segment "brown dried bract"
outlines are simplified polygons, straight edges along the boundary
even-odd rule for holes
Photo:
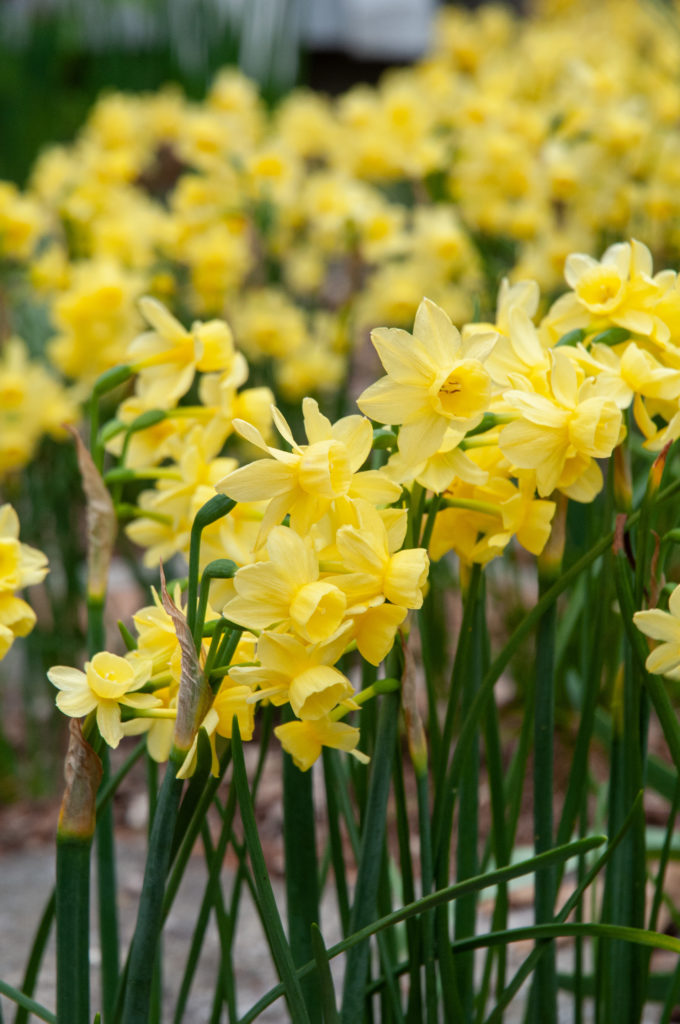
[[[66,786],[59,817],[58,830],[60,837],[71,837],[83,839],[91,838],[94,833],[96,821],[96,797],[102,776],[102,764],[100,759],[87,741],[83,737],[80,721],[76,719],[70,719],[69,744],[65,760],[64,771]]]
[[[194,641],[185,616],[177,607],[167,591],[165,576],[161,563],[160,567],[161,589],[161,598],[163,607],[172,620],[181,650],[181,673],[177,704],[177,715],[175,727],[174,742],[176,747],[181,750],[188,750],[211,702],[211,692],[206,682],[199,663]]]
[[[117,533],[117,521],[113,501],[101,475],[95,465],[89,452],[75,428],[66,425],[76,444],[78,462],[87,503],[88,565],[88,595],[103,598],[106,592],[109,568]]]

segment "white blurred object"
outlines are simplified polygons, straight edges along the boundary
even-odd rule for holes
[[[429,47],[431,40],[432,20],[437,0],[214,0],[228,10],[241,32],[239,62],[244,71],[262,82],[267,77],[282,84],[290,84],[294,81],[300,45],[314,49],[338,50],[358,59],[397,60],[411,60],[423,55]]]
[[[302,23],[302,40],[313,47],[343,50],[355,57],[374,59],[411,59],[423,55],[430,43],[432,19],[437,0],[302,0],[304,11]]]

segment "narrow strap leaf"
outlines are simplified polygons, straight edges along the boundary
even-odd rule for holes
[[[176,820],[183,783],[175,777],[181,758],[174,751],[167,766],[158,797],[149,844],[146,867],[136,926],[128,957],[127,976],[124,975],[125,995],[122,1020],[124,1024],[147,1024],[152,990],[154,967],[163,918],[163,900],[170,856],[170,848]]]
[[[57,1018],[53,1013],[39,1003],[29,997],[4,981],[0,980],[0,993],[35,1016],[49,1024],[57,1024]]]
[[[237,717],[233,719],[232,748],[234,770],[233,781],[237,791],[246,844],[252,865],[260,912],[272,955],[283,984],[286,997],[293,1020],[298,1024],[309,1024],[309,1018],[302,992],[276,903],[258,834],[253,805],[248,784]]]
[[[354,899],[350,924],[356,933],[361,930],[374,918],[376,910],[376,898],[384,838],[386,811],[400,700],[398,693],[385,694],[381,704],[376,743],[372,761],[372,769],[365,818],[372,827],[363,831]],[[342,1024],[352,1024],[362,1018],[364,999],[364,988],[367,976],[370,947],[365,943],[356,947],[347,959],[342,1006]]]
[[[326,947],[319,926],[312,923],[311,930],[311,940],[317,971],[321,996],[321,1004],[324,1024],[341,1024],[335,1001],[334,987]]]
[[[397,923],[407,920],[432,908],[451,901],[468,892],[477,891],[513,880],[584,854],[606,842],[606,836],[598,835],[578,840],[553,849],[536,857],[454,884],[411,903],[373,922],[330,948],[327,955],[331,959],[374,934]],[[249,1024],[257,1018],[261,1012],[284,993],[283,985],[277,985],[267,993],[239,1020],[238,1024]],[[502,933],[490,933],[452,943],[451,948],[455,953],[494,944],[485,940]],[[313,960],[297,970],[297,977],[303,977],[315,968]],[[680,952],[680,941],[673,938],[672,942],[677,944],[677,951]],[[404,970],[409,969],[406,963]]]

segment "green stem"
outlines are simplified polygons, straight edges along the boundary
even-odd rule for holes
[[[478,872],[478,851],[479,759],[480,755],[479,738],[476,733],[469,747],[467,761],[461,778],[459,795],[460,803],[459,819],[461,824],[458,831],[456,854],[458,880],[475,876]],[[467,650],[466,681],[462,696],[462,715],[465,716],[479,688],[484,668],[485,600],[484,576],[480,573],[478,584],[467,599],[472,602],[472,633]],[[456,972],[459,994],[465,1020],[472,1020],[475,987],[474,978],[474,954],[468,953],[456,959]],[[475,892],[457,900],[455,907],[455,939],[461,939],[474,934],[476,929],[477,899]],[[444,875],[439,875],[440,885],[444,880]]]
[[[593,836],[551,850],[546,853],[514,865],[454,884],[405,906],[360,929],[328,950],[329,959],[341,954],[383,930],[474,891],[478,891],[528,875],[592,850],[606,842],[606,836]],[[580,934],[579,930],[567,924],[527,928],[473,937],[452,943],[452,948],[456,953],[499,943],[501,935],[508,936],[533,937],[535,933],[541,937],[558,937],[563,934]],[[655,933],[652,939],[646,931],[638,934],[635,930],[614,928],[612,933],[630,932],[635,936],[631,940],[680,951],[680,941]],[[238,1023],[249,1024],[259,1016],[262,1011],[284,993],[284,985],[278,985],[268,992]],[[303,977],[315,968],[315,963],[311,962],[296,971],[296,976]],[[586,935],[599,926],[582,925]]]
[[[89,989],[89,894],[91,838],[66,837],[58,834],[56,869],[57,876],[56,897],[57,947],[57,1024],[90,1024]]]
[[[548,607],[539,621],[536,648],[536,664],[533,789],[534,795],[534,842],[536,855],[551,848],[553,839],[554,751],[553,735],[554,729],[554,661],[557,614],[555,602]],[[536,1024],[557,1024],[557,988],[555,951],[552,945],[541,958],[536,968],[532,993],[533,1005],[533,1019]],[[543,924],[553,920],[556,889],[555,870],[547,870],[537,875],[535,881],[535,924]],[[543,595],[548,587],[541,581],[539,585],[539,595]]]
[[[323,1019],[323,1024],[341,1024],[335,1001],[333,981],[329,965],[328,956],[321,932],[316,924],[312,924],[311,929],[312,938],[311,943],[314,957],[317,967],[317,973],[321,995],[320,1007]]]
[[[606,550],[613,540],[613,532],[602,538],[584,556],[563,572],[559,579],[547,590],[532,609],[527,613],[488,670],[463,722],[443,790],[442,804],[439,816],[435,806],[435,815],[438,825],[435,835],[435,863],[439,862],[440,856],[445,858],[445,844],[449,831],[455,804],[455,796],[467,753],[496,682],[526,637],[537,624],[547,610],[574,579]],[[678,738],[680,742],[680,726],[678,726]]]
[[[473,637],[476,603],[482,581],[482,567],[475,563],[472,569],[463,604],[463,615],[449,689],[446,713],[441,742],[441,756],[438,761],[434,787],[435,797],[433,816],[434,822],[440,822],[443,805],[445,780],[449,754],[453,741],[455,718],[458,707],[458,701],[467,677],[469,652]],[[440,829],[435,829],[435,857],[441,836]]]
[[[119,939],[116,894],[116,869],[114,837],[113,805],[111,801],[107,801],[106,805],[98,815],[95,836],[100,947],[101,951],[102,1017],[104,1024],[112,1022],[119,976]],[[101,755],[103,770],[102,785],[106,784],[110,776],[110,761],[108,749],[104,748]]]
[[[399,694],[395,692],[383,696],[380,708],[376,743],[371,765],[371,773],[367,803],[364,821],[371,824],[362,831],[358,870],[350,926],[353,931],[362,930],[375,916],[377,891],[385,829],[385,821],[392,759],[394,751],[400,702]],[[347,959],[341,1014],[342,1024],[353,1024],[362,1019],[364,1004],[364,990],[368,973],[370,948],[368,941],[353,948]]]
[[[32,996],[37,980],[41,963],[49,937],[54,919],[56,903],[56,896],[55,889],[53,889],[44,910],[36,932],[21,986],[21,992],[28,997]],[[20,1004],[13,1024],[25,1024],[28,1020],[28,1010],[24,1003]]]
[[[204,505],[195,516],[191,529],[187,597],[187,621],[190,631],[194,635],[197,613],[197,605],[201,536],[204,528],[230,513],[237,503],[222,494],[217,494]]]
[[[318,867],[316,848],[316,836],[313,794],[313,769],[303,773],[295,765],[291,756],[283,751],[283,817],[286,895],[290,948],[294,963],[299,966],[315,956],[312,929],[320,921],[319,910]],[[301,985],[311,1024],[321,1024],[321,993],[318,977],[311,976]],[[290,710],[283,720],[293,720],[293,714]]]
[[[232,745],[234,772],[233,782],[237,791],[246,844],[250,857],[261,917],[276,966],[282,981],[292,1019],[298,1024],[310,1024],[305,1002],[276,903],[258,834],[253,805],[248,784],[237,717],[233,721]]]
[[[184,752],[173,749],[159,793],[148,850],[146,866],[135,932],[131,943],[122,1018],[123,1024],[148,1024],[154,972],[162,925],[164,891],[170,859],[170,850],[183,784],[175,776],[184,759]]]
[[[555,919],[557,923],[564,922],[580,903],[583,894],[608,862],[620,844],[633,820],[633,815],[643,798],[640,794],[634,807],[623,823],[619,831],[584,877],[580,879],[578,886],[567,900]],[[546,944],[537,945],[518,970],[507,987],[499,994],[495,1008],[485,1022],[485,1024],[499,1024],[504,1009],[521,987],[545,953]],[[583,859],[589,851],[584,846],[579,855],[579,860]],[[562,869],[567,860],[555,861]],[[581,936],[577,935],[576,939],[581,942]]]
[[[415,892],[413,861],[411,851],[411,825],[407,803],[404,779],[404,759],[401,755],[401,744],[398,738],[393,767],[393,784],[400,863],[400,872],[403,898],[404,902],[412,902],[416,899]],[[417,921],[408,921],[406,925],[407,945],[410,953],[409,990],[407,1017],[409,1024],[422,1021],[422,996],[421,973],[422,947],[421,931]],[[349,927],[343,921],[343,934],[348,935]]]
[[[112,1023],[119,977],[119,936],[116,891],[116,864],[114,840],[113,806],[108,802],[98,813],[95,840],[97,872],[97,892],[101,957],[102,1017],[104,1024]],[[106,647],[104,616],[104,595],[88,593],[87,610],[88,653],[90,658]],[[101,752],[102,770],[102,785],[106,785],[110,775],[110,759],[107,747]]]
[[[429,775],[426,762],[417,772],[416,778],[418,805],[418,817],[420,837],[421,868],[422,894],[429,894],[433,887],[433,874],[429,796]],[[438,1017],[434,946],[434,932],[435,920],[434,911],[430,911],[423,915],[422,924],[422,942],[426,989],[426,1016],[427,1024],[437,1024]]]
[[[345,863],[340,826],[340,815],[336,790],[336,778],[331,761],[332,751],[324,746],[322,753],[329,836],[329,840],[342,934],[347,934],[349,929],[350,907]]]
[[[486,758],[489,781],[493,834],[492,838],[496,865],[500,868],[509,862],[509,846],[506,826],[502,758],[498,712],[495,701],[491,699],[485,719],[485,738]],[[501,930],[507,927],[508,905],[507,885],[499,885],[493,913],[492,930]],[[505,950],[501,947],[498,956],[496,987],[499,994],[505,986],[506,957]],[[480,1012],[483,1011],[483,1002],[480,1006]]]

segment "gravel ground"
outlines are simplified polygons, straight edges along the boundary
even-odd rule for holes
[[[0,949],[0,978],[19,987],[31,938],[54,881],[54,855],[50,847],[37,847],[21,853],[3,853],[0,857],[0,933],[4,937]],[[171,1020],[197,910],[202,898],[206,875],[202,860],[198,855],[191,859],[164,932],[164,1020]],[[239,1011],[244,1012],[278,980],[271,963],[264,934],[248,894],[244,893],[234,960],[238,975]],[[122,938],[126,945],[131,935],[142,880],[144,843],[134,837],[118,844],[119,868],[119,898]],[[216,928],[211,920],[185,1017],[192,1024],[202,1024],[210,1019],[214,983],[219,961],[219,949]],[[55,1005],[55,947],[52,940],[44,963],[36,998],[50,1009]],[[92,970],[92,1006],[98,1007],[98,967],[100,956],[97,932],[93,921],[90,955]],[[283,1002],[279,1001],[258,1017],[264,1024],[281,1024],[289,1019]],[[324,935],[329,944],[338,940],[337,925],[330,919]],[[0,997],[3,1019],[11,1020],[14,1013],[7,999]],[[281,909],[286,905],[281,884],[274,881],[275,892]],[[225,872],[224,885],[228,887],[233,876]],[[330,916],[325,906],[325,920]]]
[[[30,941],[54,880],[54,856],[51,847],[40,845],[25,851],[3,852],[0,856],[0,932],[5,940],[0,947],[0,977],[11,984],[19,986]],[[195,856],[190,861],[165,931],[164,1021],[171,1021],[197,908],[203,895],[205,872],[201,856]],[[234,966],[238,976],[239,1012],[244,1012],[277,981],[255,909],[245,892],[239,924]],[[141,886],[144,858],[144,840],[139,836],[129,835],[118,841],[119,873],[119,904],[123,942],[129,942]],[[219,962],[219,950],[216,930],[211,921],[184,1020],[193,1024],[203,1024],[210,1019],[214,982]],[[55,1002],[55,969],[54,946],[52,941],[44,963],[36,998],[51,1009]],[[322,907],[322,929],[328,946],[339,939],[339,927],[331,895]],[[530,892],[516,890],[511,924],[518,926],[531,923]],[[93,922],[91,951],[93,1008],[98,1006],[98,967],[100,956],[97,933]],[[260,1015],[261,1024],[282,1024],[289,1020],[283,1001],[279,1001]],[[531,949],[531,943],[519,943],[511,947],[510,966],[517,966]],[[522,1019],[521,1006],[523,999],[506,1015],[506,1024],[517,1024]],[[565,996],[559,1018],[565,1022],[573,1019],[569,1001]],[[274,890],[281,909],[286,905],[282,884],[274,878]],[[569,944],[564,942],[559,951],[561,966],[566,966],[571,954]],[[13,1011],[7,999],[0,997],[4,1020],[12,1019]],[[233,875],[225,868],[224,887],[229,888]]]

